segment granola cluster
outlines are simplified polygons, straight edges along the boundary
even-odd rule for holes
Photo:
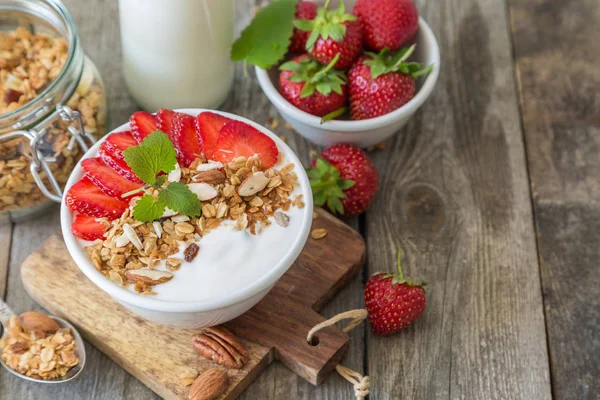
[[[75,352],[75,341],[69,328],[61,328],[52,334],[41,330],[26,330],[19,322],[18,317],[14,316],[8,322],[8,337],[0,339],[1,358],[10,368],[22,374],[39,379],[51,380],[65,376],[72,367],[78,364],[79,360]]]
[[[276,223],[285,227],[289,222],[289,216],[284,213],[292,207],[304,208],[302,195],[291,196],[298,183],[298,178],[291,163],[280,169],[271,168],[265,171],[260,169],[260,159],[256,157],[251,158],[239,157],[225,166],[199,158],[187,168],[182,168],[180,182],[188,184],[202,202],[202,216],[191,218],[181,215],[174,215],[152,222],[145,223],[133,220],[130,207],[120,218],[113,221],[102,220],[108,228],[104,240],[97,240],[85,249],[96,269],[117,284],[127,287],[132,283],[137,292],[145,295],[154,294],[151,287],[170,280],[182,264],[184,260],[172,256],[179,252],[179,246],[185,245],[185,261],[191,262],[202,246],[195,243],[226,220],[232,221],[236,230],[247,230],[252,234],[258,234],[271,223],[271,216]],[[163,260],[168,271],[157,269]],[[149,188],[148,193],[157,195]]]
[[[63,67],[68,54],[67,40],[42,33],[33,34],[22,26],[13,31],[0,33],[0,95],[3,101],[0,101],[0,115],[17,109],[33,99],[56,78]],[[0,132],[0,211],[24,208],[47,200],[37,187],[29,170],[30,160],[29,142],[24,138],[2,141]],[[82,114],[85,130],[97,137],[104,136],[106,119],[104,87],[93,72],[93,68],[86,59],[83,75],[75,92],[66,104]],[[45,156],[53,156],[57,161],[48,165],[61,186],[66,182],[75,164],[82,154],[77,146],[68,148],[71,137],[67,129],[69,124],[63,121],[57,121],[48,128],[40,148]],[[48,183],[43,172],[41,177]]]

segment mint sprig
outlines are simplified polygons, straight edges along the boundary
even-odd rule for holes
[[[177,182],[171,182],[164,190],[160,191],[158,197],[158,201],[166,205],[172,210],[191,217],[196,217],[200,215],[201,211],[201,205],[197,195],[190,191],[187,185]]]
[[[128,165],[139,179],[149,185],[156,185],[156,177],[160,172],[168,173],[174,170],[177,162],[176,156],[176,152],[168,135],[160,131],[155,131],[144,139],[140,145],[129,148],[123,151],[124,158]]]
[[[149,194],[145,194],[144,196],[138,199],[133,210],[133,216],[135,220],[143,222],[148,222],[153,221],[159,218],[164,213],[166,208],[164,204],[155,200],[153,196]]]
[[[139,145],[126,149],[123,153],[126,162],[138,178],[148,185],[139,191],[152,187],[158,191],[158,199],[150,194],[146,194],[136,201],[133,211],[133,218],[141,222],[149,222],[160,218],[167,208],[189,217],[198,217],[201,213],[201,203],[197,196],[184,184],[177,182],[170,182],[166,185],[166,175],[175,169],[177,163],[176,152],[172,143],[167,135],[160,131],[155,131],[144,139]],[[127,193],[128,196],[134,193]]]
[[[276,64],[283,59],[291,42],[294,27],[292,22],[295,16],[297,0],[275,0],[259,10],[248,27],[243,30],[240,36],[234,43],[231,50],[231,59],[234,61],[243,61],[261,68],[266,69]]]

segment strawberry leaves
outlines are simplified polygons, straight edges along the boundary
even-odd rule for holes
[[[131,147],[123,151],[124,158],[128,165],[138,178],[145,182],[148,186],[139,190],[154,188],[158,193],[157,198],[149,192],[137,200],[133,210],[133,216],[137,221],[148,222],[161,218],[167,208],[190,217],[200,216],[201,210],[201,204],[197,196],[184,184],[177,182],[171,182],[165,187],[167,180],[165,174],[175,170],[177,163],[176,153],[173,144],[167,135],[160,131],[155,131],[144,139],[138,146]],[[129,195],[134,193],[125,193]]]
[[[249,26],[245,28],[238,39],[234,42],[231,52],[231,59],[234,61],[244,61],[261,68],[266,69],[278,63],[285,55],[290,44],[294,26],[292,22],[295,16],[297,0],[275,0],[259,10]]]
[[[331,62],[327,66],[323,66],[314,59],[307,57],[300,60],[286,62],[278,68],[283,71],[292,71],[295,73],[289,78],[293,82],[304,82],[305,84],[302,89],[300,97],[305,98],[313,95],[316,91],[326,96],[334,92],[339,94],[343,94],[342,86],[346,84],[347,78],[343,71],[332,69],[339,59],[340,55],[338,53]]]
[[[372,78],[375,79],[380,76],[392,72],[398,72],[410,76],[414,79],[430,72],[434,66],[431,65],[423,68],[420,63],[414,62],[405,62],[411,56],[415,49],[414,43],[412,46],[398,50],[396,53],[390,53],[389,49],[385,48],[379,53],[366,52],[365,54],[372,57],[364,62],[364,64],[370,67]]]
[[[345,13],[344,1],[340,1],[338,8],[335,10],[327,10],[330,0],[327,0],[324,6],[318,8],[316,17],[312,20],[308,20],[300,19],[294,20],[294,26],[301,30],[311,32],[306,44],[306,48],[310,53],[319,37],[325,40],[330,38],[334,41],[339,43],[343,41],[346,33],[346,27],[343,22],[355,21],[358,18],[350,14]]]
[[[322,206],[326,204],[330,211],[340,214],[344,214],[344,209],[341,200],[347,197],[344,191],[354,186],[355,181],[342,179],[340,175],[340,171],[330,163],[320,157],[316,161],[315,168],[307,168],[307,173],[310,180],[311,188],[313,192],[313,198],[315,205]]]

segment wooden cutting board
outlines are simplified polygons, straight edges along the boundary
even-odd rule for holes
[[[360,235],[343,223],[323,210],[318,210],[318,218],[313,220],[313,228],[325,228],[329,232],[325,238],[318,240],[310,238],[298,259],[267,296],[249,311],[226,325],[241,338],[250,354],[249,360],[242,370],[227,370],[231,379],[231,385],[221,399],[235,399],[273,360],[280,360],[293,371],[313,384],[321,383],[345,355],[348,347],[348,336],[336,327],[328,327],[318,333],[318,344],[314,346],[307,343],[305,338],[309,329],[324,320],[317,312],[343,287],[348,283],[365,262],[365,244]],[[194,368],[200,372],[218,365],[199,356],[191,347],[190,338],[195,331],[164,326],[149,322],[131,313],[98,288],[81,273],[68,254],[61,235],[57,233],[26,259],[21,268],[21,276],[25,289],[33,299],[51,312],[72,322],[86,339],[158,394],[166,399],[188,399],[189,388],[178,384],[181,375],[187,368]]]

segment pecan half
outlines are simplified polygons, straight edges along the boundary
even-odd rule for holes
[[[196,174],[192,179],[195,182],[202,182],[210,184],[215,184],[222,183],[226,180],[226,176],[221,170],[217,169],[211,169],[213,170],[202,171]]]
[[[238,340],[234,334],[224,327],[216,326],[217,327],[205,328],[199,333],[192,335],[192,344],[194,348],[199,354],[220,364],[232,368],[241,369],[248,359],[248,353]]]

